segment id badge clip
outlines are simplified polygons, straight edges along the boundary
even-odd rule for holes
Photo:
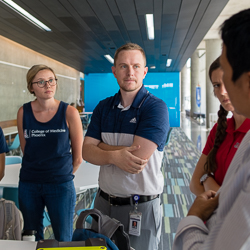
[[[135,195],[134,194],[133,199],[135,202],[134,210],[130,212],[129,217],[130,218],[129,225],[129,234],[132,235],[136,236],[140,236],[141,232],[141,225],[142,213],[137,210],[138,203],[139,197],[140,199],[139,195]]]

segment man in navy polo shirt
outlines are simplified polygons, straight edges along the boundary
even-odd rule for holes
[[[96,197],[95,203],[95,207],[111,217],[121,221],[127,233],[129,233],[131,246],[137,250],[144,249],[152,250],[157,249],[160,240],[162,217],[159,195],[163,192],[164,180],[160,170],[162,161],[163,151],[169,128],[168,110],[166,104],[160,99],[154,96],[146,90],[142,83],[147,73],[146,60],[145,52],[138,44],[128,43],[119,48],[115,53],[114,64],[112,71],[120,87],[119,92],[113,96],[101,101],[94,110],[83,145],[83,158],[87,161],[100,166],[99,183],[100,188]]]

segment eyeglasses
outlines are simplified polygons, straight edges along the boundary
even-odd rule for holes
[[[52,78],[54,79],[50,79],[47,81],[42,80],[35,82],[31,83],[33,84],[37,84],[39,86],[37,87],[44,88],[45,87],[47,83],[51,86],[53,86],[57,84],[57,80],[59,79],[56,79]]]

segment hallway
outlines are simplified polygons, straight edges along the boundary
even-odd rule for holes
[[[199,123],[192,118],[188,116],[186,116],[186,114],[182,112],[181,115],[181,122],[180,126],[185,133],[188,138],[194,143],[199,151],[202,152],[203,149],[205,145],[207,138],[208,135],[210,131],[209,129],[206,129],[206,125],[199,125]]]
[[[181,118],[181,128],[173,128],[171,135],[169,144],[165,148],[164,157],[162,165],[162,170],[164,177],[164,190],[161,197],[162,201],[163,216],[162,233],[159,249],[164,250],[171,249],[178,225],[182,218],[185,217],[196,196],[192,194],[189,188],[191,177],[206,141],[208,132],[204,125],[200,125],[194,120],[182,113]]]

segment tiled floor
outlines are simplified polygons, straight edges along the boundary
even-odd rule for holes
[[[181,124],[181,128],[173,128],[169,144],[165,148],[165,157],[163,160],[162,170],[165,180],[164,190],[161,198],[163,203],[162,210],[163,208],[163,219],[162,236],[159,248],[159,250],[167,250],[172,248],[173,241],[177,227],[181,219],[186,216],[188,211],[196,196],[192,194],[189,188],[191,177],[207,138],[207,131],[204,125],[200,126],[197,122],[189,117],[182,115]]]

